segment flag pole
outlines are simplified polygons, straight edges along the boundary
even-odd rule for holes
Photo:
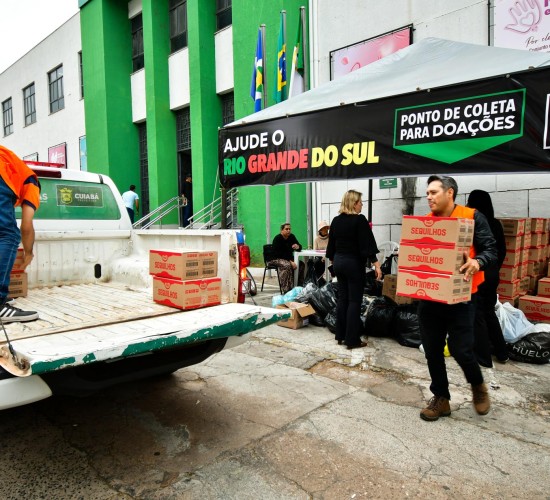
[[[309,55],[306,57],[308,53],[308,40],[306,34],[305,11],[305,7],[301,5],[300,10],[300,21],[302,25],[303,50],[304,72],[304,89],[307,90],[309,89]]]
[[[266,25],[261,23],[260,27],[262,40],[262,72],[263,88],[262,97],[263,109],[267,108],[267,97],[266,70],[267,66],[266,61],[266,44],[265,46],[266,38]]]
[[[285,183],[285,200],[286,216],[285,220],[290,222],[291,207],[290,202],[290,185]],[[286,9],[281,11],[283,30],[283,43],[285,47],[285,53],[287,49],[286,44]],[[288,80],[287,83],[283,89],[283,97],[285,92],[287,92]],[[285,73],[288,75],[288,72]]]

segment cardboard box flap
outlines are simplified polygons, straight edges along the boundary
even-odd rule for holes
[[[288,309],[296,310],[300,317],[304,318],[308,316],[316,313],[315,309],[310,305],[306,303],[292,302],[288,302],[284,304]]]

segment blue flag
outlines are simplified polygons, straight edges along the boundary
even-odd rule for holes
[[[252,77],[251,88],[251,96],[255,103],[254,110],[256,112],[262,110],[262,102],[264,81],[263,80],[263,59],[262,36],[261,29],[258,29],[258,35],[255,59]]]
[[[278,39],[277,68],[276,82],[275,101],[277,103],[284,101],[286,99],[287,87],[286,44],[284,37],[284,20],[283,13],[281,13],[281,19],[279,35]]]

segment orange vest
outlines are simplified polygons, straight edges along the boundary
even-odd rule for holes
[[[455,205],[455,207],[450,217],[459,218],[463,218],[474,219],[475,209],[459,205]],[[484,271],[479,271],[471,276],[472,284],[472,293],[476,293],[480,284],[484,282]],[[474,259],[476,254],[473,245],[469,248],[469,257]],[[428,216],[434,216],[431,212]]]
[[[36,174],[21,160],[10,150],[0,145],[0,175],[9,188],[13,191],[17,198],[15,206],[19,206],[24,201],[28,202],[36,211],[40,204],[40,190]]]

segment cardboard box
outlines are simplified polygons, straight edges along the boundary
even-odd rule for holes
[[[550,297],[550,278],[542,278],[538,280],[537,295],[539,296],[546,297]]]
[[[25,272],[21,272],[17,273],[13,272],[10,275],[10,281],[8,289],[8,298],[26,297],[28,292],[28,277]]]
[[[530,229],[531,233],[542,233],[546,231],[545,227],[547,223],[547,219],[541,218],[531,218],[531,220]]]
[[[465,263],[464,252],[469,253],[469,247],[420,244],[402,243],[399,249],[399,268],[404,268],[444,274],[459,274],[459,268]]]
[[[542,262],[538,261],[529,261],[527,264],[527,275],[532,276],[536,276],[540,274],[541,270],[543,267]]]
[[[519,249],[515,251],[507,251],[503,262],[503,265],[511,267],[519,266],[522,262],[522,249]]]
[[[501,295],[509,297],[513,297],[520,294],[519,290],[520,280],[516,279],[510,282],[504,281],[500,281],[496,291],[499,296]]]
[[[180,281],[155,276],[153,279],[153,300],[158,303],[185,310],[195,309],[221,304],[221,278],[205,278],[201,279]]]
[[[529,244],[524,245],[531,248],[536,247],[540,247],[544,245],[546,245],[547,240],[546,237],[546,233],[531,233],[530,238]]]
[[[550,323],[550,298],[546,297],[542,297],[527,295],[525,295],[519,298],[519,309],[524,312],[525,316],[531,321],[536,321],[546,323]]]
[[[528,261],[529,259],[529,252],[530,248],[526,247],[524,247],[521,249],[521,253],[520,262],[522,264]]]
[[[218,270],[218,259],[217,252],[213,251],[206,251],[179,249],[163,250],[157,249],[155,250],[150,250],[150,262],[149,271],[152,276],[162,277],[177,280],[187,280],[191,279],[216,277]]]
[[[298,329],[308,325],[309,321],[307,317],[316,313],[315,309],[311,305],[297,302],[289,302],[277,306],[278,309],[289,309],[292,311],[292,315],[290,319],[277,322],[277,325],[287,328],[294,329]]]
[[[396,295],[397,285],[397,274],[391,274],[389,275],[385,275],[383,279],[382,295],[390,298],[399,305],[410,304],[413,302],[413,299],[408,297],[398,296]]]
[[[501,222],[505,236],[513,236],[524,235],[526,228],[526,218],[500,218],[499,221]]]
[[[543,259],[543,248],[544,247],[541,246],[533,248],[526,248],[528,255],[526,260],[529,261],[542,261]]]
[[[419,216],[404,216],[402,220],[401,240],[401,244],[424,244],[471,247],[473,241],[474,219],[443,217]]]
[[[515,251],[523,247],[523,238],[520,236],[505,236],[505,240],[506,248],[507,251]]]
[[[519,295],[512,297],[502,296],[498,296],[498,299],[501,304],[506,303],[506,302],[510,303],[513,307],[518,308],[519,302]]]
[[[397,277],[397,295],[416,299],[433,301],[450,304],[469,301],[471,297],[471,280],[465,282],[462,274],[449,275],[425,272],[406,269],[399,269]]]
[[[529,275],[528,270],[529,270],[528,263],[529,262],[523,262],[522,264],[518,266],[518,271],[517,278],[520,279],[521,279],[526,276]]]
[[[11,270],[11,273],[21,273],[25,271],[22,269],[23,259],[24,252],[22,248],[18,248],[15,261]]]
[[[524,295],[529,293],[533,290],[530,287],[530,283],[531,277],[527,276],[525,276],[519,280],[518,289],[518,294],[520,295]]]
[[[518,266],[506,266],[502,265],[499,271],[499,276],[500,280],[510,282],[518,278]]]

